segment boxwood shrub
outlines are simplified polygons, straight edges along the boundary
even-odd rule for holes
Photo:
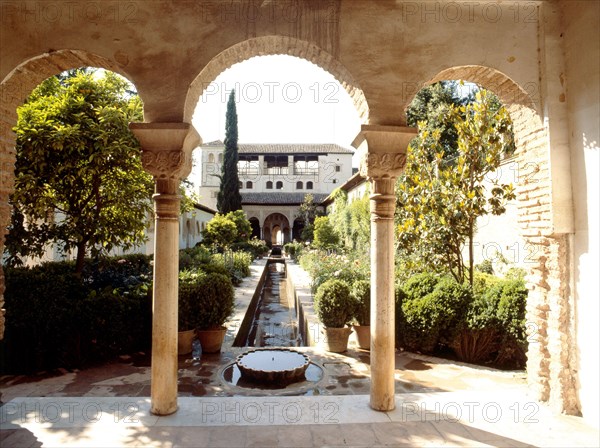
[[[400,346],[407,350],[425,353],[431,353],[453,341],[456,334],[465,318],[469,304],[472,300],[472,295],[469,288],[456,282],[453,278],[449,277],[440,278],[430,274],[420,274],[408,280],[400,289],[405,294],[399,307],[397,318],[397,326],[398,330],[397,339]]]
[[[357,280],[352,284],[351,291],[351,295],[354,301],[354,311],[353,316],[360,326],[370,326],[371,306],[371,294],[370,281],[364,280]]]
[[[314,302],[315,310],[319,319],[324,326],[330,328],[341,328],[347,325],[352,318],[354,305],[350,292],[350,288],[346,282],[338,279],[330,279],[320,285],[314,298]]]
[[[96,264],[96,269],[88,267],[81,276],[75,276],[72,262],[52,262],[33,267],[5,268],[5,286],[6,330],[4,340],[0,342],[3,361],[1,367],[3,373],[12,374],[31,373],[60,367],[69,368],[80,368],[129,351],[147,349],[150,344],[151,310],[150,285],[148,275],[150,264],[142,257],[133,256],[95,262],[90,261],[88,266]]]
[[[235,302],[234,291],[231,280],[228,276],[217,273],[210,273],[200,278],[201,282],[195,285],[199,294],[197,305],[198,316],[194,320],[197,329],[213,329],[218,328],[224,324],[233,313]]]

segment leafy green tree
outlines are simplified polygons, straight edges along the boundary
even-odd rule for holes
[[[230,212],[225,216],[229,219],[235,224],[237,233],[236,237],[235,242],[246,242],[251,238],[252,234],[252,227],[250,222],[247,218],[245,212],[241,210],[238,210]]]
[[[214,245],[222,249],[228,249],[233,243],[246,242],[250,239],[252,232],[252,228],[250,223],[245,214],[242,210],[238,210],[225,214],[221,214],[217,213],[207,224],[206,228],[203,232],[203,244]]]
[[[370,200],[369,195],[367,192],[362,198],[356,199],[349,204],[348,207],[350,215],[350,237],[352,244],[352,249],[356,250],[363,253],[369,253],[370,245],[371,228],[370,225]]]
[[[434,148],[434,143],[432,136],[434,130],[439,130],[439,141],[435,143],[443,149],[445,157],[452,158],[457,155],[457,146],[458,135],[451,118],[456,107],[460,107],[472,101],[472,97],[461,97],[458,90],[458,83],[454,81],[442,81],[423,88],[418,92],[407,110],[407,122],[409,126],[416,127],[421,122],[425,122],[422,129],[428,133],[420,132],[413,143],[417,145],[421,143],[421,139],[426,139],[423,143],[425,147]],[[432,162],[434,158],[434,153],[430,151],[427,155],[427,161]]]
[[[418,92],[407,110],[407,122],[409,126],[417,127],[420,122],[426,122],[422,127],[423,131],[428,131],[427,138],[422,131],[413,141],[413,145],[417,146],[422,138],[426,138],[425,146],[432,148],[437,144],[443,148],[445,159],[452,159],[458,156],[458,134],[455,124],[456,112],[461,110],[461,106],[465,106],[475,101],[476,92],[480,90],[477,85],[472,84],[468,96],[461,93],[458,87],[465,84],[461,81],[442,81],[423,88]],[[504,151],[507,156],[515,152],[515,147],[512,130],[512,123],[509,123],[509,131],[504,136]],[[502,106],[500,100],[492,92],[488,92],[490,110],[496,113]],[[439,142],[435,143],[431,138],[435,130],[440,132]],[[432,163],[435,155],[431,150],[427,155],[427,160]]]
[[[322,215],[318,208],[318,204],[314,203],[314,196],[309,193],[304,196],[303,201],[299,208],[299,211],[296,217],[302,221],[303,228],[302,231],[301,238],[306,241],[312,239],[314,231],[314,221],[317,216]]]
[[[511,121],[505,108],[494,108],[493,96],[484,89],[476,93],[475,101],[467,106],[454,107],[450,112],[450,118],[455,124],[457,136],[457,157],[448,159],[441,140],[441,129],[428,130],[425,122],[420,123],[420,139],[409,146],[405,171],[399,179],[397,190],[398,205],[397,218],[399,237],[398,243],[401,254],[408,255],[424,269],[448,270],[460,284],[467,280],[473,285],[474,271],[473,241],[477,218],[489,214],[499,215],[505,212],[505,203],[515,197],[512,185],[495,183],[488,194],[483,187],[484,178],[499,167],[507,146],[512,139]],[[469,258],[465,263],[462,252],[464,244],[468,244]]]
[[[238,160],[238,136],[237,115],[235,101],[235,89],[230,94],[227,106],[226,119],[226,134],[224,144],[225,145],[222,169],[220,187],[217,198],[217,207],[220,214],[242,209],[241,196],[239,191]]]
[[[360,198],[349,201],[347,193],[341,189],[337,189],[332,194],[334,198],[334,205],[333,210],[329,216],[332,224],[336,232],[339,236],[341,245],[348,250],[353,250],[362,253],[368,253],[370,245],[370,212],[369,195],[367,194]]]
[[[225,249],[235,242],[238,232],[235,223],[230,218],[223,214],[217,213],[207,224],[205,229],[203,232],[203,244],[212,245]]]
[[[335,231],[329,219],[329,217],[325,216],[315,217],[314,224],[314,243],[315,247],[325,249],[334,249],[339,243],[339,237]]]
[[[107,71],[101,79],[85,69],[47,79],[36,88],[18,112],[16,151],[15,191],[10,199],[13,215],[6,246],[10,263],[19,264],[22,256],[41,256],[49,243],[55,243],[63,253],[76,249],[76,272],[81,273],[87,253],[95,256],[116,246],[129,248],[144,241],[147,217],[151,210],[152,178],[142,169],[139,144],[128,128],[128,122],[142,120],[142,106],[138,95],[132,95],[127,81],[115,74]]]

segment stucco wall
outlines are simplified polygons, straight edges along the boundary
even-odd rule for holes
[[[490,214],[480,217],[477,221],[477,226],[474,241],[474,255],[475,263],[479,264],[486,260],[492,261],[495,273],[501,274],[510,267],[519,267],[527,269],[529,265],[535,262],[536,246],[528,245],[521,236],[518,215],[517,201],[509,201],[506,205],[506,212],[498,216]],[[493,185],[491,181],[495,180],[502,184],[518,184],[518,164],[515,157],[504,161],[498,169],[486,177],[485,187],[488,191]],[[468,248],[464,247],[463,256],[468,260]]]
[[[598,375],[600,371],[600,336],[598,318],[600,314],[599,259],[600,236],[599,232],[600,152],[599,118],[600,114],[600,56],[598,46],[600,35],[598,28],[600,21],[600,2],[589,2],[568,2],[563,9],[564,36],[565,44],[568,117],[572,169],[575,218],[575,231],[572,257],[576,303],[576,315],[577,343],[575,349],[577,353],[579,376],[578,386],[583,416],[597,427],[600,423],[598,404],[600,394]]]

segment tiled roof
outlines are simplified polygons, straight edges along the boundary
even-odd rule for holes
[[[279,192],[257,193],[247,193],[241,192],[242,200],[242,204],[267,204],[290,205],[298,205],[302,203],[306,194],[313,194],[315,203],[318,204],[324,200],[327,196],[327,194],[313,193],[285,193]]]
[[[249,144],[239,143],[238,146],[239,153],[250,154],[269,154],[274,153],[283,154],[287,153],[291,154],[298,153],[341,154],[353,154],[354,150],[335,144],[324,144],[320,143],[314,144],[301,144],[297,143],[289,144],[266,144],[257,143]],[[223,147],[224,143],[219,140],[201,145],[204,147]]]

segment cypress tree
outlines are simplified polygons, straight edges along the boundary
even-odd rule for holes
[[[235,90],[232,90],[228,100],[226,116],[226,132],[224,144],[225,145],[219,192],[217,198],[217,207],[219,212],[223,214],[242,209],[241,200],[241,196],[239,190],[239,181],[237,165],[238,163],[238,138],[237,115],[235,101]]]

